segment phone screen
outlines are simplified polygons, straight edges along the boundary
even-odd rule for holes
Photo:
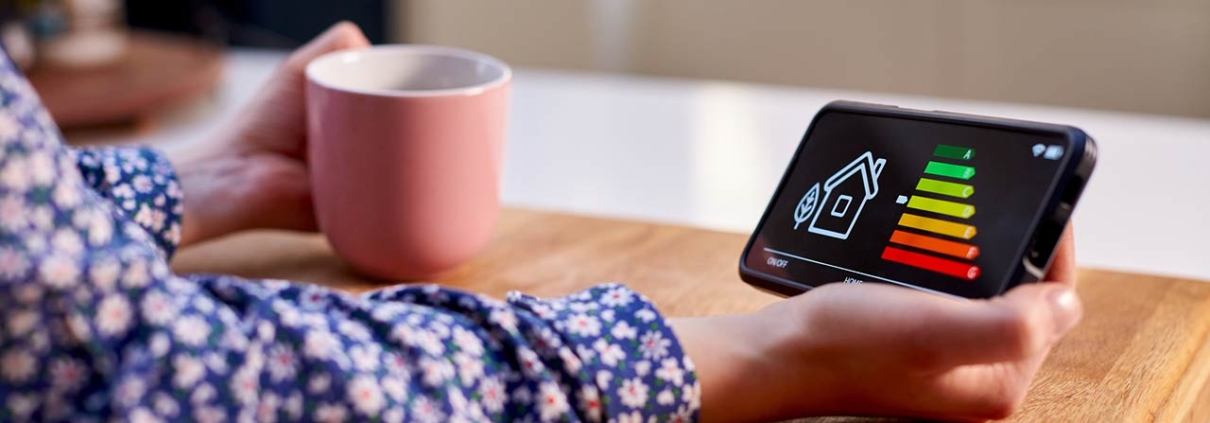
[[[1070,152],[1070,141],[1062,134],[1016,131],[963,124],[872,115],[832,110],[819,115],[770,208],[745,259],[748,269],[807,286],[838,282],[856,283],[879,282],[972,298],[993,296],[1004,290],[1019,263]]]

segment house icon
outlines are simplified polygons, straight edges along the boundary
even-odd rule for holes
[[[877,181],[886,163],[886,159],[875,159],[871,152],[867,151],[827,179],[823,186],[823,198],[808,229],[809,232],[839,239],[847,239],[864,207],[865,203],[876,196],[879,190]]]

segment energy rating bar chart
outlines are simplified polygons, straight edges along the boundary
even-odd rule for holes
[[[979,256],[980,251],[978,247],[973,245],[917,234],[906,232],[899,230],[895,230],[892,234],[890,242],[968,260],[972,260]]]
[[[928,234],[895,229],[888,242],[896,246],[887,246],[881,255],[881,259],[929,271],[970,281],[977,279],[982,271],[978,266],[969,262],[978,258],[981,249],[973,244],[942,238],[949,237],[968,242],[977,235],[977,227],[963,222],[976,214],[975,206],[961,201],[968,200],[975,194],[975,187],[968,182],[976,175],[974,167],[960,162],[970,161],[975,155],[975,150],[967,147],[944,145],[937,145],[933,152],[934,159],[927,162],[924,171],[925,177],[921,177],[914,188],[921,195],[901,196],[898,203],[915,212],[902,214],[898,222],[901,228],[920,231]],[[932,254],[944,255],[951,258],[938,257]],[[961,163],[951,163],[947,161],[957,161]],[[934,198],[939,196],[950,199]]]
[[[955,178],[955,179],[968,180],[975,175],[975,169],[969,166],[957,165],[933,161],[930,161],[926,167],[925,173],[933,175]]]
[[[977,234],[977,230],[974,226],[919,216],[906,213],[901,216],[898,222],[899,226],[931,232],[939,234],[967,240],[971,239]]]
[[[974,280],[980,275],[980,268],[973,265],[904,250],[889,246],[884,249],[881,257],[882,259],[907,265],[967,280]]]
[[[908,208],[926,211],[965,219],[975,214],[974,206],[960,203],[917,196],[911,196],[907,204]]]

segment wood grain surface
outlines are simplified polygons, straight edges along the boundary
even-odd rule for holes
[[[1007,421],[1020,422],[1161,422],[1210,423],[1210,283],[1155,276],[1082,269],[1079,290],[1087,311],[1084,321],[1059,344],[1041,370],[1021,412]],[[653,299],[668,316],[683,316],[751,312],[778,300],[747,286],[737,276],[738,257],[748,236],[673,226],[508,209],[502,214],[497,234],[488,250],[463,267],[432,282],[501,297],[510,289],[541,296],[563,295],[601,282],[620,281]],[[239,235],[182,251],[173,263],[177,273],[226,273],[255,278],[278,278],[322,284],[354,292],[365,292],[391,283],[367,279],[354,273],[335,257],[322,236],[259,232]],[[803,420],[822,423],[883,422],[902,420],[835,417]]]

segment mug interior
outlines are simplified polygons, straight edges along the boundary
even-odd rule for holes
[[[490,56],[466,50],[445,47],[412,45],[390,45],[370,47],[366,49],[341,51],[325,54],[311,61],[306,68],[306,76],[312,81],[328,88],[376,95],[399,96],[416,96],[462,94],[473,94],[506,82],[512,76],[509,67],[501,61]]]

